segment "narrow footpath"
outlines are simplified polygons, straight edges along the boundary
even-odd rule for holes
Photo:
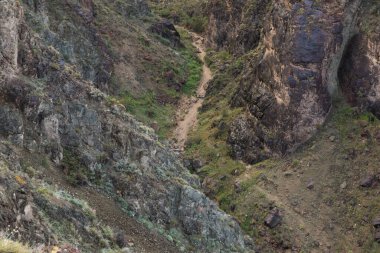
[[[179,150],[183,151],[188,137],[189,132],[196,126],[197,122],[198,110],[202,106],[206,92],[207,87],[208,83],[212,78],[212,74],[210,70],[205,63],[205,57],[206,55],[204,43],[204,38],[193,32],[189,32],[193,40],[193,45],[197,48],[199,57],[203,64],[202,70],[202,76],[196,93],[196,97],[187,98],[187,96],[183,96],[181,99],[178,112],[177,113],[177,125],[173,132],[173,139],[175,142],[175,148]]]

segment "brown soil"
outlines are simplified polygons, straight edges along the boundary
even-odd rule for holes
[[[270,165],[254,166],[247,166],[246,172],[239,177],[239,181],[246,182],[256,174],[262,172],[264,176],[250,190],[248,196],[263,196],[268,201],[279,208],[283,218],[283,224],[279,228],[275,228],[272,232],[286,231],[280,228],[288,228],[288,236],[292,242],[292,249],[277,249],[277,252],[308,252],[312,253],[329,252],[379,252],[377,251],[370,251],[373,234],[371,221],[379,212],[378,205],[379,191],[377,186],[366,189],[360,186],[361,179],[378,172],[378,145],[372,145],[368,148],[362,148],[358,145],[345,141],[345,145],[339,138],[331,140],[332,136],[340,136],[333,124],[328,124],[327,129],[318,135],[315,140],[288,158],[274,161]],[[261,247],[267,248],[269,243],[273,243],[275,249],[277,241],[262,237]],[[356,149],[357,157],[350,157],[346,152],[352,149]],[[307,188],[310,182],[314,183],[311,189]],[[249,197],[244,202],[250,202]],[[268,237],[271,232],[265,232]],[[364,142],[365,138],[359,141]]]
[[[179,106],[177,113],[177,126],[173,132],[173,138],[176,143],[176,148],[180,150],[184,150],[185,144],[187,140],[189,132],[196,126],[197,122],[198,110],[202,106],[206,92],[207,87],[208,83],[212,78],[212,74],[210,69],[206,65],[204,60],[206,55],[204,44],[204,38],[194,33],[189,32],[193,40],[193,44],[197,49],[199,53],[199,57],[203,64],[203,70],[201,79],[196,93],[196,97],[191,97],[183,96],[180,101]]]

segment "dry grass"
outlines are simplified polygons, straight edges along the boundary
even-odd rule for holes
[[[0,239],[0,253],[32,253],[32,250],[28,247],[19,242],[17,242],[7,239]]]

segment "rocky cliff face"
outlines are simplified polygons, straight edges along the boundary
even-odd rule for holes
[[[293,150],[311,137],[324,122],[332,104],[332,98],[338,86],[338,68],[345,49],[356,27],[358,11],[362,1],[306,1],[250,1],[246,2],[226,1],[211,1],[211,15],[208,35],[210,44],[220,50],[224,48],[236,55],[246,52],[245,64],[238,78],[238,86],[230,103],[232,107],[245,107],[245,113],[239,115],[230,126],[228,141],[231,146],[233,157],[251,163],[255,163],[271,156],[285,153]],[[253,33],[245,28],[253,29]]]
[[[102,20],[110,17],[103,14],[113,15],[123,24],[129,25],[130,34],[146,32],[145,27],[128,18],[132,15],[136,16],[148,14],[144,1],[109,2],[104,1],[29,1],[3,0],[0,6],[1,21],[0,30],[0,62],[1,66],[0,93],[0,144],[1,170],[5,172],[1,175],[2,203],[9,210],[20,210],[15,214],[3,216],[7,223],[1,223],[1,230],[8,226],[21,227],[19,237],[33,244],[37,242],[49,245],[69,241],[76,244],[85,252],[96,252],[107,245],[90,244],[89,240],[80,240],[68,232],[64,233],[51,224],[61,224],[66,220],[86,239],[92,235],[84,228],[97,223],[96,218],[87,218],[86,211],[68,207],[69,195],[43,190],[52,188],[57,182],[57,178],[44,176],[41,161],[47,156],[53,163],[48,167],[76,186],[95,188],[124,203],[123,209],[136,218],[147,221],[177,244],[178,251],[213,252],[249,252],[248,247],[237,222],[223,212],[199,190],[199,180],[185,169],[176,155],[160,142],[152,130],[138,122],[126,112],[124,106],[108,95],[111,74],[118,66],[132,67],[134,62],[126,63],[113,54],[113,47],[106,44],[107,36],[117,31],[117,26],[109,26],[106,32]],[[27,226],[38,226],[38,240],[28,235]],[[124,46],[128,41],[124,34],[119,34]],[[21,192],[19,196],[11,200],[13,192]],[[58,218],[59,213],[65,213],[64,219]],[[38,156],[41,160],[39,165],[35,163]],[[31,166],[23,166],[28,159]],[[150,252],[161,252],[159,248]]]
[[[207,33],[209,46],[219,49],[226,49],[232,51],[236,54],[243,54],[257,47],[260,42],[261,34],[265,18],[271,9],[272,1],[266,0],[259,3],[255,0],[250,0],[248,1],[210,1],[209,4],[210,12],[209,23]]]
[[[349,103],[354,106],[358,106],[365,110],[368,110],[378,117],[380,116],[379,97],[380,73],[380,45],[379,28],[376,24],[379,20],[380,3],[374,1],[369,1],[364,3],[360,14],[357,31],[351,39],[347,47],[339,72],[340,86]]]
[[[3,67],[9,71],[13,71],[17,66],[18,39],[18,30],[19,20],[21,15],[21,11],[18,7],[18,4],[14,1],[2,1],[1,15],[1,23],[0,30],[2,37],[0,42],[1,49],[0,62]]]

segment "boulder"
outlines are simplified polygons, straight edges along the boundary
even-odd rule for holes
[[[169,41],[172,47],[180,47],[182,46],[180,38],[180,35],[173,24],[168,20],[162,20],[152,25],[149,29],[150,32],[157,34],[166,39]]]
[[[273,209],[267,216],[265,219],[264,224],[270,228],[272,229],[279,225],[282,221],[282,217],[278,209]]]

